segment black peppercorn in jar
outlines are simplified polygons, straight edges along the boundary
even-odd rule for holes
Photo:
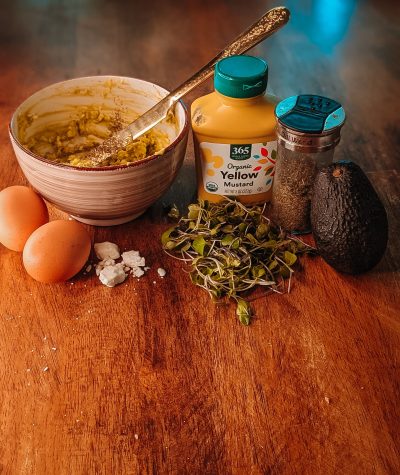
[[[310,232],[310,214],[311,198],[314,180],[317,170],[327,165],[332,161],[335,147],[340,142],[340,131],[345,119],[345,114],[341,104],[331,99],[315,95],[300,95],[287,98],[279,103],[276,108],[275,113],[277,120],[277,157],[272,197],[272,220],[283,228],[294,233],[305,233]]]

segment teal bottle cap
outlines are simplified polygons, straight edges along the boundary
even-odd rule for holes
[[[237,55],[225,58],[219,61],[215,66],[214,85],[215,89],[223,95],[235,98],[251,98],[263,94],[266,90],[268,78],[268,65],[263,59],[256,57],[245,55]]]
[[[306,153],[313,153],[326,151],[335,147],[340,142],[340,133],[346,117],[345,112],[340,103],[334,100],[323,96],[307,94],[290,97],[278,103],[275,110],[275,114],[277,119],[277,129],[278,143],[283,144],[286,149]]]
[[[332,99],[323,96],[307,94],[293,96],[281,101],[276,107],[275,114],[279,122],[283,125],[293,130],[307,134],[326,134],[337,128],[342,127],[345,120],[345,113],[343,108],[340,103]]]

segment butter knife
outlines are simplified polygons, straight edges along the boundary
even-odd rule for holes
[[[191,77],[167,95],[160,101],[124,129],[115,133],[109,138],[104,141],[98,146],[88,152],[87,158],[92,162],[93,166],[98,166],[112,155],[120,149],[124,148],[135,139],[151,129],[165,118],[175,105],[177,101],[212,75],[214,71],[214,67],[217,62],[223,58],[234,55],[241,54],[253,47],[263,40],[270,36],[288,22],[290,14],[289,10],[284,7],[277,7],[270,10],[266,13],[256,22],[241,34],[229,45],[218,54],[214,58]]]

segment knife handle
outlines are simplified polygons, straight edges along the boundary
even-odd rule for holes
[[[289,9],[282,7],[277,7],[270,10],[251,26],[243,32],[229,45],[218,54],[208,63],[190,78],[170,93],[168,97],[171,106],[181,98],[213,74],[215,64],[220,60],[229,56],[241,54],[253,47],[263,40],[270,36],[288,22],[290,15]]]

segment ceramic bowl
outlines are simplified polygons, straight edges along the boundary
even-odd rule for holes
[[[33,153],[22,145],[19,139],[18,118],[32,113],[35,117],[31,130],[27,127],[25,134],[34,133],[34,128],[67,121],[71,116],[71,110],[82,105],[98,105],[111,108],[126,107],[138,114],[143,113],[165,96],[168,91],[152,83],[137,79],[112,76],[95,76],[73,79],[52,85],[34,94],[21,104],[13,115],[9,128],[10,137],[19,165],[30,184],[47,200],[76,219],[88,224],[108,226],[127,222],[139,216],[169,188],[181,167],[185,154],[189,129],[187,110],[181,101],[175,108],[175,123],[162,123],[158,127],[169,136],[170,144],[161,155],[154,155],[127,165],[98,168],[77,168],[72,166],[53,162]]]

